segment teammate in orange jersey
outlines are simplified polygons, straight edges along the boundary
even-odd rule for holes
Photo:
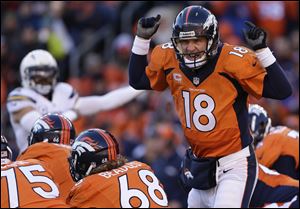
[[[12,162],[12,153],[10,148],[8,145],[6,138],[1,135],[1,208],[66,208],[68,207],[65,203],[60,194],[59,190],[57,186],[53,181],[52,172],[40,161],[33,159],[28,160],[24,161],[18,161]]]
[[[250,208],[265,207],[269,207],[275,208],[279,207],[286,208],[299,208],[299,180],[294,179],[288,176],[269,169],[263,165],[259,164],[259,174],[258,181],[255,188],[250,204]]]
[[[285,174],[295,179],[299,179],[299,132],[291,129],[285,126],[278,126],[272,127],[271,120],[268,115],[264,108],[256,104],[249,105],[249,124],[250,130],[254,140],[254,144],[256,148],[255,151],[259,162],[267,167],[275,170],[280,173]]]
[[[71,189],[75,184],[72,178],[69,170],[69,166],[68,157],[70,156],[71,146],[75,138],[75,130],[71,121],[61,114],[56,114],[47,114],[39,118],[35,123],[31,131],[28,139],[29,143],[29,147],[16,159],[18,160],[37,159],[43,162],[49,169],[53,174],[53,180],[59,187],[60,192],[63,199],[66,200]]]
[[[72,148],[72,154],[70,158],[70,165],[72,177],[78,182],[72,189],[67,202],[72,207],[89,208],[87,207],[108,208],[127,208],[138,207],[147,208],[168,207],[168,202],[166,194],[161,184],[149,166],[143,163],[136,161],[128,162],[124,157],[119,154],[119,146],[117,140],[107,131],[100,129],[90,129],[83,132],[76,138]]]
[[[200,6],[190,6],[183,9],[177,16],[174,22],[171,42],[156,46],[152,52],[150,60],[147,64],[147,56],[152,35],[157,32],[160,22],[160,16],[140,19],[137,26],[137,33],[132,49],[129,66],[130,85],[136,89],[145,89],[162,91],[169,87],[185,135],[191,147],[187,152],[183,170],[184,183],[193,189],[189,192],[188,207],[247,207],[257,179],[257,165],[254,152],[251,145],[252,139],[248,129],[248,112],[247,99],[249,94],[257,98],[264,97],[276,99],[283,99],[291,95],[292,91],[291,87],[276,59],[266,45],[267,33],[250,22],[246,22],[249,29],[244,31],[245,39],[248,45],[253,51],[245,47],[230,45],[219,41],[218,23],[214,15],[206,9]]]

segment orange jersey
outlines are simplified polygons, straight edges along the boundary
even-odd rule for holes
[[[67,202],[72,207],[89,208],[87,207],[110,208],[119,208],[123,207],[128,208],[134,207],[153,208],[168,207],[168,201],[162,186],[150,167],[143,163],[136,161],[127,163],[119,168],[89,176],[80,181],[73,187]]]
[[[273,170],[271,170],[264,166],[260,164],[259,167],[259,173],[258,180],[262,181],[263,182],[267,185],[272,187],[283,186],[291,186],[300,188],[299,187],[299,181],[288,176],[283,174],[279,174],[279,173]]]
[[[297,195],[299,195],[299,181],[288,176],[277,172],[266,167],[260,164],[259,165],[259,171],[258,180],[250,202],[250,208],[272,207],[276,207],[280,206],[283,208],[287,208],[297,199]]]
[[[219,54],[210,62],[197,71],[181,69],[172,45],[167,43],[162,45],[156,46],[151,55],[151,60],[149,64],[146,68],[146,74],[150,81],[152,89],[161,91],[169,87],[172,95],[177,113],[181,122],[184,133],[195,154],[199,157],[221,157],[236,152],[249,145],[252,141],[248,128],[248,114],[247,105],[248,93],[258,98],[262,97],[263,85],[263,81],[267,71],[261,66],[255,54],[247,48],[225,44],[219,48]]]
[[[274,163],[280,156],[289,156],[293,157],[296,163],[295,168],[296,170],[299,166],[299,133],[286,127],[282,126],[278,126],[273,128],[272,128],[269,134],[264,138],[262,142],[258,144],[255,153],[256,151],[257,158],[259,162],[260,163],[270,168]]]
[[[66,145],[50,143],[42,142],[41,143],[37,143],[30,146],[16,159],[18,160],[37,159],[43,162],[50,169],[53,174],[54,181],[59,187],[62,198],[66,200],[71,189],[75,184],[71,176],[69,166],[68,158],[70,155],[70,147]]]
[[[6,165],[1,166],[1,208],[17,207],[32,208],[65,208],[69,207],[65,204],[59,193],[59,190],[55,183],[53,182],[52,173],[48,171],[47,167],[37,160],[31,159],[32,160],[20,161],[16,161]]]

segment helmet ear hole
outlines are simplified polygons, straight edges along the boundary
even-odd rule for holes
[[[94,170],[109,161],[116,161],[118,158],[119,150],[119,146],[117,140],[108,132],[101,129],[90,129],[83,132],[77,136],[72,146],[72,158],[73,158],[70,162],[70,167],[71,173],[73,177],[77,181],[87,175],[94,172]]]

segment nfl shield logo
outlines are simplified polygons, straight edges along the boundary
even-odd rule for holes
[[[200,81],[201,80],[197,77],[193,77],[193,84],[198,85],[199,85]]]

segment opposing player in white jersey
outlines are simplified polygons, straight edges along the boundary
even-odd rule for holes
[[[77,93],[72,86],[67,83],[58,82],[59,69],[56,61],[50,53],[44,50],[38,49],[30,52],[22,59],[20,66],[20,71],[22,83],[22,87],[17,88],[10,92],[7,101],[7,108],[9,113],[10,119],[16,138],[16,142],[21,153],[28,146],[27,137],[35,121],[41,116],[47,113],[52,113],[57,112],[63,114],[71,120],[75,120],[80,115],[91,115],[101,111],[113,109],[122,105],[130,101],[142,93],[144,91],[136,90],[129,86],[118,89],[101,96],[97,96],[79,97]]]

